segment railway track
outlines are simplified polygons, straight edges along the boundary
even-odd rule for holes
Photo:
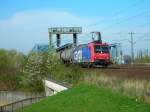
[[[102,67],[84,68],[83,67],[83,71],[88,71],[86,72],[96,74],[100,75],[98,74],[103,74],[107,75],[111,77],[111,76],[124,77],[135,79],[146,79],[150,80],[150,66],[144,65],[121,65],[122,66],[118,65],[113,65],[106,68]]]
[[[103,67],[99,66],[95,66],[91,68],[90,69],[137,69],[150,70],[150,66],[146,65],[111,65],[113,66]],[[90,68],[87,68],[85,69],[89,69]]]

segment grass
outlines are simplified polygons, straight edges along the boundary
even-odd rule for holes
[[[139,58],[135,59],[135,63],[150,63],[150,56],[144,56],[143,58],[140,58],[138,59]]]
[[[104,86],[112,89],[113,90],[118,91],[123,94],[130,97],[134,98],[138,100],[141,100],[146,102],[150,102],[150,84],[149,80],[141,79],[136,79],[120,78],[115,76],[111,76],[111,77],[104,74],[98,74],[100,75],[92,74],[94,75],[89,75],[85,77],[83,82],[85,83],[94,85],[99,86]]]
[[[87,85],[83,84],[85,85],[80,85],[66,91],[59,93],[56,95],[49,97],[46,99],[40,102],[34,104],[28,107],[24,108],[23,112],[150,112],[150,104],[145,103],[143,102],[137,101],[121,94],[117,92],[113,92],[111,89],[100,87],[95,86],[91,85]]]

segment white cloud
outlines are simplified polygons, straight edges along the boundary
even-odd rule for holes
[[[32,10],[34,11],[26,11],[18,12],[9,18],[5,20],[0,20],[0,48],[4,48],[11,49],[11,48],[19,50],[25,52],[29,51],[33,46],[36,43],[48,43],[48,27],[60,26],[83,26],[89,24],[95,23],[95,19],[91,19],[78,16],[74,14],[68,12],[58,11],[41,10],[43,11],[36,10]]]
[[[65,26],[80,25],[84,25],[89,24],[94,21],[91,19],[89,19],[77,16],[67,12],[51,11],[25,11],[23,12],[19,12],[14,15],[10,18],[6,20],[2,21],[0,21],[0,24],[5,28],[10,27],[8,28],[13,28],[28,27],[26,28],[32,27],[36,28],[37,27],[54,26],[62,26],[67,25]]]

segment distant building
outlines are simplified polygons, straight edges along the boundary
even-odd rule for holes
[[[109,45],[111,46],[110,49],[111,59],[113,63],[118,64],[124,64],[124,61],[122,48],[120,43],[116,43]]]
[[[124,55],[124,63],[127,64],[131,64],[131,60],[132,60],[130,55]]]

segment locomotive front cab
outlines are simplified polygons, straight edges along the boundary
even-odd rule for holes
[[[91,58],[92,62],[93,61],[95,65],[99,65],[106,66],[110,64],[110,51],[109,53],[110,49],[109,51],[109,45],[104,43],[93,43],[92,48],[94,49],[90,52],[92,52],[91,55],[92,53]]]

